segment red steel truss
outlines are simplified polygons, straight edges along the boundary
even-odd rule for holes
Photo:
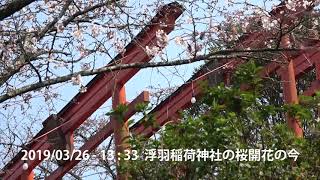
[[[114,73],[103,73],[96,76],[87,86],[87,92],[78,94],[56,115],[52,115],[43,123],[44,127],[27,146],[28,149],[37,150],[52,150],[58,146],[69,150],[73,150],[73,131],[79,127],[90,115],[115,93],[113,97],[113,108],[120,104],[126,103],[124,87],[125,83],[137,73],[140,69],[128,69],[120,71],[115,78]],[[160,127],[171,121],[177,121],[180,111],[191,106],[190,100],[192,96],[199,98],[201,95],[200,82],[207,80],[211,81],[209,77],[216,75],[220,77],[220,81],[229,82],[228,78],[232,70],[221,68],[222,65],[229,64],[236,66],[242,62],[237,59],[229,59],[224,62],[213,65],[213,69],[218,69],[207,76],[209,70],[201,70],[197,73],[187,82],[150,112],[155,116],[157,122]],[[295,82],[301,75],[315,68],[317,76],[311,87],[304,92],[305,95],[313,95],[316,90],[320,89],[320,51],[314,50],[306,50],[298,53],[298,55],[290,56],[282,62],[288,62],[281,64],[273,62],[266,65],[261,75],[264,77],[268,76],[272,73],[277,73],[282,79],[290,83],[283,83],[285,103],[298,103]],[[110,64],[114,64],[121,63],[125,64],[135,62],[146,62],[152,58],[147,55],[142,47],[156,45],[156,39],[155,35],[158,29],[163,29],[167,34],[173,30],[175,20],[183,13],[183,9],[178,3],[172,3],[163,7],[151,21],[150,25],[145,28],[137,36],[126,48],[125,53],[116,57]],[[128,128],[125,123],[135,112],[133,107],[136,103],[149,101],[148,96],[148,92],[142,92],[134,101],[129,104],[129,110],[124,117],[124,124],[118,124],[114,121],[110,122],[89,139],[80,149],[82,152],[86,150],[90,152],[94,149],[113,133],[120,139],[124,136],[118,130]],[[22,168],[23,161],[21,161],[22,154],[21,152],[4,167],[5,174],[3,179],[33,179],[33,170],[42,160],[31,161],[27,161],[29,168],[25,172]],[[243,49],[248,47],[252,48],[258,48],[262,46],[264,41],[270,38],[271,34],[264,32],[258,32],[249,35],[243,36],[238,43],[236,48]],[[308,10],[299,9],[295,12],[288,11],[282,2],[278,7],[269,14],[277,18],[283,18],[282,14],[291,14],[284,21],[286,25],[291,25],[294,19],[302,17]],[[59,167],[46,179],[60,179],[80,161],[70,160],[61,163]],[[132,133],[139,134],[149,137],[156,132],[159,128],[144,127],[142,121],[139,121],[129,129]],[[299,125],[299,120],[288,118],[288,125],[295,130],[297,136],[302,136],[302,131]],[[63,142],[52,142],[51,135],[60,136]],[[114,85],[122,87],[114,92]],[[320,46],[320,43],[316,42],[312,46]],[[118,141],[116,145],[122,146],[121,141]],[[279,60],[284,59],[279,56]],[[118,151],[122,151],[120,147]]]

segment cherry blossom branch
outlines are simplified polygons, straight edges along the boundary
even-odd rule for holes
[[[104,67],[90,70],[85,70],[51,79],[45,81],[39,82],[24,86],[20,88],[10,91],[5,94],[0,96],[0,103],[1,103],[9,99],[31,91],[37,90],[37,89],[68,81],[75,77],[80,76],[89,76],[99,74],[99,73],[110,72],[118,70],[122,70],[132,68],[140,68],[138,69],[149,68],[161,67],[170,66],[175,66],[194,63],[195,62],[206,60],[212,61],[214,60],[218,60],[234,58],[248,58],[250,57],[248,53],[271,52],[295,51],[299,51],[301,49],[296,49],[270,49],[238,50],[223,50],[215,52],[205,55],[200,55],[196,57],[190,59],[186,59],[169,61],[142,63],[118,64]]]
[[[54,26],[59,20],[59,18],[60,20],[62,16],[64,16],[69,6],[72,2],[72,0],[67,0],[65,4],[62,9],[62,10],[56,18],[44,27],[40,33],[39,32],[38,39],[41,39],[48,31],[49,30],[54,27]]]
[[[78,11],[62,22],[62,25],[65,27],[71,22],[75,21],[76,18],[80,16],[90,12],[97,9],[111,4],[117,1],[106,1],[106,2],[95,4],[97,5],[90,6],[81,11]],[[56,29],[56,27],[52,27],[51,31],[55,31]],[[77,21],[78,22],[81,20]],[[84,22],[86,22],[85,20]]]
[[[13,62],[17,62],[17,66],[16,66],[8,72],[4,74],[1,74],[0,81],[0,86],[1,86],[6,82],[14,75],[19,72],[22,67],[26,65],[31,61],[37,57],[31,53],[27,52],[25,53],[29,56],[20,56]],[[37,35],[37,40],[41,39],[49,32],[58,29],[54,26],[58,21],[66,12],[68,8],[72,2],[72,0],[67,0],[62,10],[57,17],[43,28]],[[100,8],[111,4],[115,2],[111,1],[106,1],[108,2],[99,3],[95,5],[87,7],[83,11],[79,11],[74,14],[71,16],[66,20],[61,23],[64,27],[66,26],[76,18],[81,15],[85,14],[98,8]],[[1,11],[5,11],[7,9],[4,9],[5,7],[18,6],[17,3],[20,5],[24,4],[29,5],[26,3],[30,1],[23,1],[17,0],[7,4],[3,9],[1,6],[0,11],[0,22],[2,14]],[[24,6],[17,10],[17,11],[24,7]],[[33,2],[31,0],[29,4]],[[30,66],[35,70],[34,67]],[[54,52],[49,52],[50,54]]]
[[[2,73],[0,73],[0,87],[14,75],[19,72],[22,67],[36,59],[37,59],[37,57],[47,53],[49,52],[41,50],[40,52],[34,53],[25,52],[25,54],[21,55],[14,60],[15,64],[13,68],[12,69],[8,69],[8,72]],[[58,51],[54,50],[48,53],[59,53],[66,55],[70,55],[67,53],[62,51]]]

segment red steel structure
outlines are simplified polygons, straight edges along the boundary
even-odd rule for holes
[[[44,127],[25,148],[28,150],[33,150],[37,151],[52,150],[56,147],[60,147],[71,140],[73,131],[76,129],[92,114],[105,102],[112,96],[115,84],[122,86],[138,72],[138,68],[121,70],[121,73],[116,73],[120,71],[101,73],[92,79],[87,86],[87,92],[78,94],[56,115],[49,116],[44,123]],[[117,55],[108,65],[125,64],[136,62],[147,62],[153,58],[146,54],[144,47],[148,46],[151,47],[157,44],[156,32],[162,30],[168,34],[174,29],[176,19],[181,15],[184,10],[180,4],[174,2],[167,5],[163,6],[151,21],[136,37],[131,43],[126,46],[125,53]],[[20,152],[6,165],[4,169],[5,173],[3,179],[27,179],[32,177],[33,169],[43,160],[38,157],[33,160],[28,160],[27,162],[29,167],[26,171],[21,168],[24,162],[20,159],[24,153]],[[94,141],[92,141],[84,145],[83,148],[92,150],[105,139],[93,138]],[[103,136],[107,138],[110,127],[108,126],[105,132],[100,132],[95,136]],[[61,162],[61,167],[68,169],[74,160],[69,162]],[[50,140],[50,135],[62,137],[58,142]],[[58,169],[56,172],[61,172],[57,177],[62,177],[65,172]]]
[[[39,150],[54,149],[53,144],[66,149],[72,150],[72,133],[76,129],[99,107],[108,99],[113,95],[113,107],[126,103],[124,86],[127,81],[137,73],[140,69],[128,69],[122,71],[116,75],[116,79],[113,73],[105,73],[97,75],[87,86],[87,92],[75,96],[72,101],[68,104],[55,116],[50,116],[44,123],[45,128],[40,131],[31,143],[26,146],[30,149]],[[278,57],[281,61],[283,58],[284,64],[280,64],[273,62],[266,65],[261,75],[263,77],[268,76],[272,73],[277,73],[283,81],[284,99],[286,103],[298,103],[296,86],[295,82],[302,74],[308,72],[314,68],[316,69],[316,80],[312,83],[311,87],[304,92],[305,95],[313,95],[316,90],[320,89],[320,61],[319,63],[320,51],[313,49],[302,51],[295,55],[287,54],[287,58]],[[208,64],[208,67],[212,68],[217,71],[212,72],[205,70],[201,70],[197,73],[187,82],[150,112],[155,115],[156,120],[160,127],[171,121],[175,121],[179,116],[179,111],[191,106],[190,100],[192,96],[201,97],[200,81],[209,80],[208,75],[219,74],[220,79],[216,82],[225,80],[226,83],[230,82],[228,78],[232,70],[220,68],[225,64],[236,66],[242,62],[237,59],[226,59],[225,61],[217,64]],[[118,55],[110,64],[120,63],[146,62],[151,59],[144,51],[143,47],[155,44],[156,40],[155,34],[157,30],[162,29],[167,33],[173,30],[175,21],[184,10],[178,3],[172,3],[163,7],[151,22],[151,24],[138,34],[136,39],[126,47],[126,51],[124,55]],[[125,147],[121,147],[123,138],[129,133],[126,122],[135,112],[133,107],[137,102],[148,102],[148,92],[143,92],[134,101],[129,104],[129,111],[125,114],[122,125],[112,120],[79,149],[82,151],[87,150],[92,151],[108,137],[115,132],[117,151],[122,151]],[[21,152],[5,167],[5,175],[2,179],[33,179],[33,170],[42,160],[27,161],[29,168],[26,172],[22,169]],[[244,36],[243,35],[236,48],[243,49],[248,47],[255,48],[261,47],[264,41],[270,38],[270,34],[263,32],[259,32]],[[295,12],[288,10],[282,2],[278,7],[269,14],[277,18],[283,18],[281,11],[288,15],[284,21],[287,25],[291,25],[293,19],[301,17],[311,9],[299,9]],[[71,160],[62,163],[47,179],[59,179],[80,161]],[[132,133],[139,134],[149,137],[159,129],[144,127],[140,121],[133,125],[130,129]],[[303,133],[298,120],[288,116],[288,125],[293,129],[297,136],[301,137]],[[59,142],[52,142],[50,137],[51,133],[59,133],[54,135],[61,137]],[[286,42],[290,37],[284,35],[282,46],[285,46]],[[320,46],[320,42],[314,42],[312,46]],[[118,178],[125,179],[125,175]]]
[[[109,122],[108,124],[104,126],[101,130],[90,138],[80,149],[83,153],[86,150],[92,151],[108,137],[114,132],[113,126],[113,122]],[[134,100],[128,105],[128,110],[125,114],[124,116],[124,120],[127,121],[131,116],[135,114],[135,105],[138,103],[144,102],[148,102],[149,100],[149,93],[146,91],[144,91]],[[53,172],[46,178],[49,179],[58,179],[60,178],[76,165],[76,164],[80,162],[78,161],[72,160],[74,161],[70,161],[66,162],[63,166],[61,166]],[[118,99],[125,99],[123,93],[121,98]]]
[[[284,65],[273,62],[266,65],[261,74],[262,77],[266,77],[272,74],[272,73],[276,73],[281,76],[283,81],[289,76],[291,78],[295,81],[284,81],[283,86],[284,91],[285,103],[291,103],[290,98],[296,100],[297,96],[296,90],[289,91],[290,89],[296,80],[300,76],[312,70],[315,65],[317,77],[315,81],[313,81],[311,87],[302,94],[310,96],[314,95],[317,90],[320,90],[320,59],[320,51],[316,50],[310,50],[299,53],[299,55],[293,58],[290,67],[288,64]],[[155,115],[157,123],[160,127],[164,125],[169,122],[175,120],[171,117],[179,117],[179,111],[188,108],[193,104],[189,100],[194,96],[200,99],[201,95],[200,81],[210,81],[207,76],[201,76],[208,71],[200,71],[191,78],[187,83],[180,87],[171,95],[150,112]],[[131,127],[131,132],[149,137],[159,130],[158,128],[154,129],[150,127],[144,127],[141,122],[138,122]],[[288,121],[288,125],[293,128],[297,136],[301,136],[301,128],[295,124],[295,126],[289,124]],[[225,69],[218,72],[214,72],[210,73],[210,76],[213,76],[218,73],[222,74],[224,76],[228,76],[229,70]],[[213,70],[217,69],[227,63],[220,63],[219,65],[214,66]],[[316,47],[320,47],[320,43],[313,45]],[[288,72],[288,68],[292,68],[290,74]],[[239,61],[236,62],[240,65]],[[219,79],[223,80],[223,77]],[[193,89],[192,86],[192,81],[193,83]],[[294,90],[296,87],[294,85]]]
[[[296,87],[296,78],[311,70],[314,65],[316,65],[317,76],[317,80],[313,82],[311,87],[303,94],[308,95],[313,95],[316,90],[320,89],[320,65],[317,59],[320,57],[319,50],[306,50],[298,53],[299,55],[293,58],[288,55],[291,58],[285,59],[289,62],[283,65],[275,62],[268,63],[263,70],[261,76],[264,77],[268,76],[273,73],[276,73],[280,75],[283,82],[284,103],[298,103],[298,97]],[[155,115],[157,124],[161,127],[173,119],[168,117],[179,117],[179,111],[191,106],[190,100],[192,96],[201,97],[201,92],[199,82],[207,80],[209,76],[203,76],[206,72],[200,71],[192,77],[189,82],[179,88],[170,96],[150,112]],[[270,13],[275,18],[281,18],[282,21],[289,26],[296,18],[299,18],[310,12],[311,8],[307,9],[299,8],[295,11],[288,10],[283,2],[279,6]],[[235,49],[258,48],[263,45],[264,42],[270,39],[270,34],[262,32],[257,32],[240,38],[241,40]],[[150,127],[144,127],[141,122],[137,122],[131,129],[133,133],[142,135],[149,137],[156,132],[159,128],[154,129]],[[292,128],[297,136],[302,137],[303,135],[302,129],[297,120],[288,116],[288,126]],[[235,66],[242,63],[240,59],[232,59],[214,66],[213,69],[231,62]],[[222,70],[223,74],[222,80],[227,84],[229,83],[230,70],[227,69]],[[282,45],[285,46],[288,40],[288,36],[284,36]],[[313,42],[311,46],[319,47],[320,42]],[[285,18],[280,14],[287,14]],[[281,62],[278,59],[277,62]]]

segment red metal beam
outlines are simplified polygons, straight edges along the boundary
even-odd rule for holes
[[[286,60],[288,64],[283,68],[284,70],[281,76],[282,83],[284,96],[284,102],[287,104],[298,104],[299,102],[296,84],[296,80],[294,64],[293,60],[287,55],[287,56],[284,60],[285,62]],[[288,113],[287,114],[287,118],[286,118],[288,126],[292,129],[297,137],[303,137],[303,130],[298,119]],[[284,48],[288,48],[290,45],[290,36],[288,35],[284,35],[281,40],[281,44]]]
[[[314,49],[306,51],[300,51],[299,55],[294,58],[293,60],[295,76],[298,78],[305,72],[306,72],[312,69],[314,65],[317,60],[316,57],[319,57],[320,53],[315,47]],[[279,75],[284,73],[285,69],[286,68],[279,68],[282,66],[279,63],[278,66],[279,69],[276,71]],[[320,44],[316,44],[313,46],[319,46]],[[272,64],[274,63],[269,63]]]
[[[289,60],[286,70],[281,76],[282,84],[283,84],[284,102],[287,104],[298,104],[298,96],[296,87],[296,83],[294,69],[293,61],[291,60]],[[303,131],[301,126],[299,120],[289,114],[287,114],[287,121],[288,125],[294,132],[297,137],[303,137]]]
[[[313,59],[314,65],[315,63],[316,76],[316,80],[311,83],[311,87],[307,89],[304,93],[304,95],[311,96],[313,96],[316,92],[320,90],[320,53],[318,53]]]
[[[123,152],[123,150],[127,147],[124,147],[126,143],[124,143],[125,139],[128,138],[129,134],[129,130],[127,125],[128,124],[124,123],[122,123],[127,121],[124,119],[117,119],[117,117],[113,117],[115,116],[111,117],[111,122],[113,126],[114,130],[114,137],[116,149],[116,152]],[[119,106],[117,105],[126,104],[126,99],[125,86],[120,85],[116,85],[112,101],[112,105],[113,109],[115,109]],[[124,121],[122,122],[119,121]]]
[[[320,66],[319,68],[320,60],[319,62],[320,56],[320,51],[314,50],[307,52],[300,55],[294,59],[292,60],[294,65],[294,71],[296,78],[298,78],[305,73],[309,71],[315,67],[316,69],[316,80],[311,83],[311,87],[307,89],[304,93],[304,95],[311,96],[320,88]],[[276,73],[280,75],[285,73],[285,69],[279,67],[282,66],[277,63],[274,62],[269,64],[263,69],[262,76],[265,77],[269,75],[273,72],[276,71]]]
[[[100,144],[113,133],[113,127],[111,122],[110,122],[106,125],[94,135],[80,148],[81,152],[83,152],[88,149],[88,152],[91,152],[98,147],[99,143]],[[53,172],[45,179],[49,180],[54,180],[62,178],[64,175],[76,165],[81,161],[74,160],[70,160],[72,161],[68,161],[65,165],[58,168]],[[144,91],[128,105],[128,111],[124,114],[124,119],[127,120],[132,116],[134,115],[136,111],[135,109],[135,105],[139,103],[145,102],[149,102],[149,93],[148,91]]]
[[[119,153],[123,154],[125,149],[129,149],[128,139],[130,136],[127,119],[118,119],[118,117],[112,115],[111,119],[111,123],[113,127],[114,136],[115,148],[115,154],[118,155]],[[112,106],[114,110],[120,105],[122,104],[126,104],[126,97],[125,86],[120,84],[115,84],[112,100]],[[118,168],[119,163],[117,158],[116,157],[117,165],[117,179],[122,180],[123,180],[127,179],[129,174],[127,173],[120,173],[119,166]]]
[[[190,90],[191,86],[190,84],[184,84],[175,92],[161,103],[154,109],[150,113],[155,115],[157,123],[160,127],[170,121],[169,117],[176,116],[179,111],[184,109],[190,106],[190,101],[192,93]],[[241,37],[236,48],[244,49],[248,47],[252,48],[256,48],[262,45],[262,43],[272,35],[265,32],[256,32],[242,37]],[[306,10],[301,7],[297,8],[297,11],[293,12],[293,11],[287,9],[284,3],[282,3],[270,13],[275,17],[273,18],[279,18],[283,19],[283,14],[287,15],[287,19],[286,24],[290,25],[292,20],[296,20],[296,18],[302,17],[305,13],[311,9]],[[149,137],[156,132],[159,128],[144,127],[142,122],[140,121],[131,127],[131,131],[137,134],[141,134]],[[267,75],[272,72],[279,68],[278,64],[272,63],[263,71],[262,75]],[[196,87],[195,90],[196,91],[195,96],[200,96],[200,91],[199,87]],[[201,73],[192,78],[191,79],[198,77]],[[234,61],[234,65],[239,62]],[[202,78],[200,81],[206,79]],[[283,11],[285,13],[280,13]]]
[[[174,93],[160,104],[152,111],[150,113],[155,115],[157,122],[160,126],[160,127],[170,121],[170,117],[177,115],[179,111],[191,106],[190,100],[192,96],[191,84],[187,83],[182,86]],[[304,70],[301,66],[309,68],[310,65],[308,61],[306,64],[306,55],[313,63],[320,58],[320,51],[311,51],[306,54],[301,55],[292,60],[296,69]],[[131,131],[135,134],[141,134],[149,137],[156,132],[158,128],[153,129],[149,127],[145,128],[141,122],[139,121],[131,127]],[[280,67],[278,63],[273,62],[266,66],[260,76],[266,76],[274,72]],[[200,88],[198,85],[200,81],[206,80],[206,76],[194,82],[194,88],[195,92],[195,95],[198,99],[201,93]],[[295,75],[298,76],[300,75],[302,71],[295,71]],[[317,81],[318,85],[315,89],[320,89],[320,82]],[[195,78],[201,75],[200,73],[193,78]],[[308,66],[305,65],[308,64]]]
[[[73,131],[78,127],[98,108],[108,99],[112,96],[113,85],[112,87],[114,77],[113,73],[103,73],[96,76],[87,86],[87,92],[78,94],[58,113],[58,117],[63,119],[67,124],[62,127],[62,131],[66,134]],[[173,30],[176,19],[182,14],[183,10],[182,6],[177,3],[170,3],[170,4],[163,6],[156,16],[152,19],[150,24],[141,32],[137,36],[126,48],[124,55],[119,54],[110,64],[120,63],[145,62],[150,61],[152,58],[145,53],[144,48],[146,45],[151,46],[156,43],[156,34],[157,30],[162,29],[168,34]],[[21,151],[14,159],[7,164],[4,169],[5,173],[4,179],[16,179],[23,173],[22,166],[23,162],[20,160],[23,155]],[[118,82],[123,84],[135,75],[139,70],[138,68],[123,70],[116,77]],[[27,146],[34,150],[39,150],[39,148],[50,149],[53,147],[48,143],[46,135],[39,140],[33,142]],[[28,166],[33,168],[39,164],[41,160],[27,162],[31,164]],[[35,136],[38,137],[46,132],[42,130]]]
[[[192,96],[195,96],[196,98],[200,98],[202,94],[201,91],[201,82],[208,80],[208,76],[203,76],[207,71],[200,70],[186,83],[180,87],[173,93],[150,112],[148,113],[154,115],[157,125],[162,126],[170,121],[177,122],[176,118],[180,116],[179,111],[187,108],[192,105],[191,100]],[[131,127],[130,130],[132,133],[142,135],[146,137],[149,137],[160,129],[156,127],[155,128],[149,127],[144,127],[142,119]]]
[[[34,171],[32,170],[30,171],[25,171],[23,175],[22,176],[21,180],[34,180]]]
[[[295,76],[297,78],[301,77],[305,72],[307,72],[312,69],[314,65],[318,62],[319,62],[320,55],[320,51],[316,49],[318,48],[316,47],[320,47],[320,43],[318,43],[311,46],[315,48],[313,48],[309,50],[303,50],[299,52],[298,56],[294,57],[293,60]],[[280,75],[284,73],[285,69],[286,68],[280,68],[284,65],[277,62],[281,61],[277,58],[272,62],[264,66],[264,67],[260,74],[261,77],[266,77],[270,76],[273,72],[275,72]],[[318,76],[316,77],[320,77],[320,73],[316,75]]]
[[[166,99],[163,103],[158,105],[151,113],[154,113],[157,120],[157,123],[161,126],[171,120],[166,117],[171,117],[177,115],[178,111],[190,107],[191,104],[190,101],[192,94],[191,88],[191,84],[189,83],[180,87],[173,95]],[[320,59],[320,51],[312,50],[313,51],[308,51],[304,54],[298,56],[294,59],[292,61],[295,67],[293,67],[299,71],[295,71],[295,76],[300,76],[302,72],[303,72],[313,66],[309,62],[311,61],[312,63]],[[159,129],[146,128],[139,122],[132,127],[132,131],[136,134],[143,134],[147,137],[149,137]],[[277,63],[273,62],[266,66],[260,76],[266,76],[277,70],[281,66]],[[197,84],[201,81],[205,80],[207,78],[203,78],[195,81],[196,86],[195,87],[195,94],[199,99],[200,91],[199,87]],[[312,88],[315,89],[320,89],[320,82],[317,81],[313,83],[319,86]],[[306,56],[310,60],[310,61],[306,61]],[[168,116],[167,113],[166,109],[169,109]],[[277,73],[282,73],[282,71],[278,71]],[[200,74],[196,76],[195,77],[199,76]]]
[[[316,75],[316,80],[320,80],[320,52],[319,54],[314,61],[313,61],[315,65]]]
[[[316,92],[320,90],[320,80],[316,80],[311,83],[311,87],[310,87],[306,90],[304,91],[303,95],[307,96],[311,96],[315,95]]]

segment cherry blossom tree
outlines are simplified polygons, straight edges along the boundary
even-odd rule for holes
[[[32,138],[36,130],[32,125],[44,121],[34,112],[42,113],[43,106],[35,106],[35,102],[47,106],[48,114],[61,110],[54,108],[56,104],[65,102],[62,87],[73,86],[81,93],[86,92],[86,75],[90,78],[94,75],[101,73],[132,68],[154,68],[161,74],[163,67],[170,67],[172,76],[183,77],[180,67],[186,64],[209,61],[218,61],[236,57],[241,60],[258,59],[266,63],[285,52],[293,52],[313,48],[308,42],[319,40],[319,15],[317,1],[305,0],[290,0],[282,2],[270,0],[264,0],[259,2],[244,0],[227,0],[223,1],[213,0],[176,0],[186,9],[176,23],[175,30],[170,36],[160,30],[156,33],[157,39],[157,46],[149,47],[143,47],[149,56],[155,57],[153,61],[147,63],[115,64],[106,66],[116,55],[124,52],[126,46],[150,20],[161,7],[172,1],[110,0],[38,0],[2,0],[0,4],[0,108],[1,120],[0,139],[2,165],[4,164],[18,152],[28,140]],[[240,42],[246,37],[259,31],[269,35],[259,41],[259,46],[253,47]],[[86,128],[92,128],[94,132],[99,128],[98,124],[89,121],[75,136],[82,142],[91,135]],[[151,87],[155,96],[154,105],[158,104],[168,93],[172,92],[174,88],[166,89]],[[114,177],[113,171],[110,165],[98,158],[90,162],[84,163],[103,167],[108,172],[108,176]],[[283,48],[280,43],[283,36],[290,34],[291,39],[289,48]],[[79,179],[83,174],[85,168],[79,171],[75,170],[68,175]],[[50,166],[43,164],[39,167],[44,175],[52,170]],[[99,122],[106,123],[109,119],[92,117]],[[307,11],[303,16],[293,16],[302,12]],[[22,118],[28,120],[21,126]],[[22,129],[16,133],[14,129]],[[172,52],[173,47],[177,52]]]

